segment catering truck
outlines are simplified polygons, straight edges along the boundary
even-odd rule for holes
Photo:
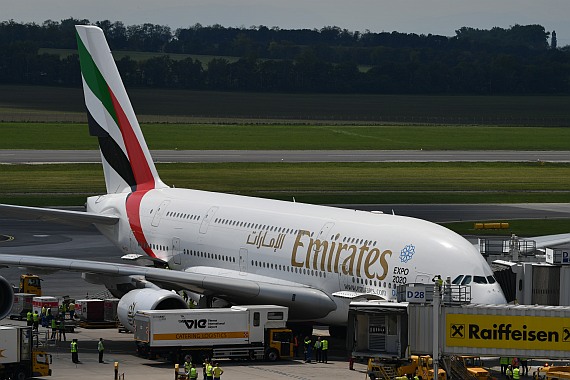
[[[252,306],[234,306],[230,308],[163,310],[139,311],[134,316],[135,331],[134,335],[139,355],[153,358],[160,356],[175,361],[181,361],[187,354],[199,358],[247,358],[252,360],[261,359],[272,361],[282,358],[289,358],[293,356],[292,331],[286,328],[289,308],[270,305],[254,305]]]
[[[0,328],[0,379],[8,379],[23,380],[32,377],[51,376],[50,364],[52,360],[50,354],[34,349],[33,342],[32,327],[2,325]]]

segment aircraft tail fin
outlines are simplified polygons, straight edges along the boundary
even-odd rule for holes
[[[102,159],[106,185],[108,193],[132,192],[136,191],[167,187],[160,179],[157,172],[123,83],[102,30],[96,26],[77,25],[76,29],[85,101],[88,113],[88,121],[90,134],[98,138]]]

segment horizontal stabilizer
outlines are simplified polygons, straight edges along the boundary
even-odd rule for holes
[[[104,215],[92,213],[76,211],[33,207],[0,204],[0,217],[4,217],[6,216],[13,217],[18,219],[48,221],[66,224],[85,224],[114,225],[119,221],[119,217],[111,215]]]

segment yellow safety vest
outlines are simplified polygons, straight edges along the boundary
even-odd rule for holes
[[[213,367],[209,364],[207,364],[206,367],[206,375],[208,376],[212,376],[212,371]]]
[[[72,342],[71,345],[71,352],[73,353],[77,352],[77,344],[76,342]]]
[[[513,379],[520,379],[520,375],[518,367],[517,369],[516,367],[513,371]]]
[[[322,350],[328,350],[328,340],[324,339],[321,343],[322,343]]]
[[[189,373],[189,377],[192,379],[196,379],[197,377],[197,372],[196,368],[192,367],[191,369],[190,367]]]

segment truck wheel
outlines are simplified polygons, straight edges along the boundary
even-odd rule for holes
[[[13,378],[13,380],[26,380],[28,377],[25,369],[23,368],[18,368],[15,372]]]
[[[271,362],[275,361],[279,359],[279,355],[278,351],[274,349],[270,349],[267,353],[266,355],[266,359]]]
[[[251,362],[252,361],[256,360],[256,355],[254,351],[255,350],[250,350],[248,354],[248,358]]]

